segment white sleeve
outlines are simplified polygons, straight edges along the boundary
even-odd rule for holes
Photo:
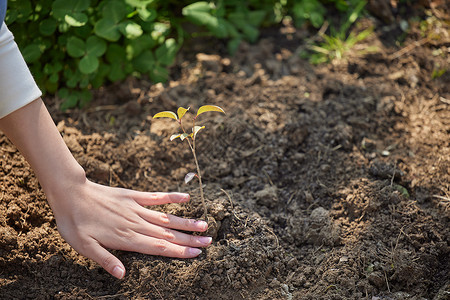
[[[8,29],[4,22],[0,30],[0,118],[2,118],[14,111],[22,107],[40,97],[42,93],[38,87],[25,62],[11,32]]]

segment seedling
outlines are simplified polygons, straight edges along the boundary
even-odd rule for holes
[[[176,114],[170,111],[166,111],[160,112],[154,115],[153,118],[171,118],[177,121],[183,133],[173,134],[170,138],[171,142],[172,141],[178,138],[182,141],[186,140],[193,155],[193,156],[197,171],[197,173],[191,172],[185,175],[185,183],[190,182],[194,177],[198,178],[200,190],[200,195],[202,202],[204,210],[204,214],[202,218],[205,218],[207,215],[207,209],[203,191],[202,182],[201,171],[199,166],[197,157],[196,152],[196,143],[197,135],[199,131],[205,128],[205,126],[200,126],[196,125],[196,121],[199,115],[204,113],[213,111],[225,113],[223,109],[217,106],[211,105],[204,105],[199,108],[196,115],[192,119],[192,128],[190,134],[186,131],[183,125],[182,118],[190,108],[179,107]]]

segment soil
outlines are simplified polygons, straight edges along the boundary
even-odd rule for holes
[[[420,30],[418,22],[412,22],[410,33],[401,35],[400,21],[388,26],[369,18],[362,26],[375,25],[375,33],[360,47],[377,46],[377,52],[361,54],[355,49],[343,60],[315,67],[298,55],[305,50],[310,32],[286,26],[265,30],[257,45],[243,44],[233,58],[223,53],[221,42],[204,40],[192,44],[180,53],[168,83],[153,85],[145,80],[129,79],[124,83],[101,88],[88,108],[59,112],[60,99],[45,98],[46,102],[67,145],[93,181],[105,184],[148,191],[188,191],[192,198],[190,204],[172,204],[157,208],[184,217],[200,217],[203,212],[196,185],[183,183],[184,174],[196,168],[186,143],[169,141],[169,136],[176,131],[176,123],[168,119],[153,120],[151,116],[160,111],[190,106],[194,111],[204,104],[220,105],[227,114],[212,113],[201,121],[207,127],[199,135],[198,154],[203,173],[213,243],[198,258],[182,260],[115,251],[129,271],[123,280],[114,279],[95,263],[79,255],[59,236],[51,210],[29,165],[4,135],[0,136],[1,169],[0,234],[0,299],[398,299],[450,299],[450,89],[448,21]],[[447,70],[443,75],[433,76],[442,67]],[[438,40],[432,34],[441,34]]]

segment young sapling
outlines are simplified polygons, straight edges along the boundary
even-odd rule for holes
[[[196,153],[196,143],[197,135],[199,131],[205,128],[205,126],[200,126],[196,125],[196,121],[198,116],[206,112],[220,112],[225,113],[223,109],[218,106],[212,105],[205,105],[200,107],[196,115],[192,119],[192,127],[190,133],[186,132],[182,120],[183,116],[185,116],[186,112],[189,111],[190,107],[186,109],[182,107],[179,107],[176,113],[170,111],[166,111],[160,112],[154,115],[153,118],[171,118],[177,121],[183,133],[173,134],[170,138],[171,142],[179,137],[182,141],[186,140],[193,155],[193,156],[197,171],[197,173],[191,172],[185,175],[185,183],[187,183],[193,179],[194,177],[198,177],[200,191],[200,195],[204,210],[204,213],[202,218],[206,218],[207,214],[207,209],[203,191],[201,171],[199,165]]]

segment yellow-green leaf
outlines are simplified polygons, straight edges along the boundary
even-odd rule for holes
[[[214,111],[225,113],[223,109],[218,106],[212,105],[205,105],[200,107],[197,113],[197,117],[201,114],[205,112]]]
[[[170,141],[174,141],[173,140],[180,137],[182,135],[180,134],[174,134],[170,137]]]
[[[190,135],[186,133],[184,133],[180,135],[180,138],[182,141]]]
[[[196,135],[200,130],[205,128],[205,126],[195,126],[193,130],[193,137],[195,140]]]
[[[191,108],[189,107],[186,109],[182,107],[179,107],[177,111],[178,117],[181,121],[182,117],[186,114],[185,113]]]
[[[171,118],[177,120],[178,120],[178,119],[177,115],[173,112],[169,111],[162,111],[164,112],[160,112],[154,115],[153,118]]]

